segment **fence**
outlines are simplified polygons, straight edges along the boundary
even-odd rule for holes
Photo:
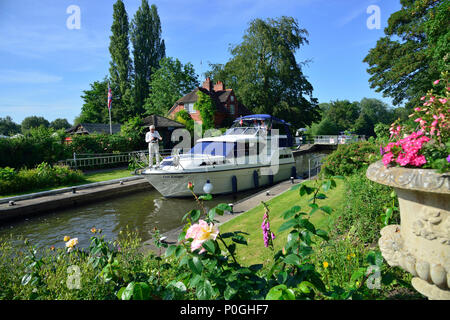
[[[148,156],[148,150],[141,150],[139,151],[135,151],[119,153],[86,154],[84,153],[74,153],[72,158],[58,161],[58,164],[62,165],[66,165],[71,168],[78,169],[87,168],[110,167],[115,166],[121,164],[128,164],[132,160],[137,160],[142,163]],[[160,149],[160,155],[164,157],[171,154],[171,149]]]
[[[301,141],[297,136],[296,140],[297,144],[306,144],[311,143],[309,144],[330,145],[347,144],[361,141],[365,141],[366,139],[364,135],[325,135],[321,136],[314,136],[308,140],[304,137]]]

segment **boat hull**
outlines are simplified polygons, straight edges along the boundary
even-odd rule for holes
[[[194,192],[199,195],[204,194],[203,187],[208,179],[213,186],[211,194],[215,195],[220,194],[226,194],[233,193],[233,176],[236,176],[236,192],[247,190],[268,185],[272,182],[270,176],[263,173],[267,171],[268,166],[259,166],[255,167],[234,168],[230,169],[201,171],[195,172],[174,172],[160,173],[162,172],[144,174],[144,177],[165,197],[183,197],[192,195],[191,191],[187,188],[188,182],[194,183]],[[278,171],[273,177],[273,183],[279,182],[290,178],[292,174],[292,169],[295,165],[295,161],[289,163],[279,164]],[[255,180],[255,170],[259,176]]]

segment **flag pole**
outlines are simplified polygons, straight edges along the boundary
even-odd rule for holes
[[[112,126],[111,113],[112,97],[110,86],[110,84],[108,81],[108,103],[107,101],[109,113],[110,130],[110,134],[112,135]]]

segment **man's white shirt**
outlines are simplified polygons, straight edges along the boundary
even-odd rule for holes
[[[147,131],[146,137],[146,141],[147,143],[151,142],[151,139],[154,138],[160,139],[161,137],[158,132],[158,131],[155,130],[153,133],[149,131],[148,133]]]

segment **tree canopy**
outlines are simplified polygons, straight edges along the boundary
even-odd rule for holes
[[[101,81],[96,81],[90,85],[92,89],[83,91],[84,95],[81,96],[84,101],[81,112],[80,116],[75,120],[76,124],[81,123],[109,123],[109,115],[107,105],[107,99],[108,81],[106,77]]]
[[[14,122],[10,116],[6,116],[5,118],[0,117],[0,134],[3,135],[7,135],[7,136],[16,134],[21,132],[21,126]]]
[[[168,111],[179,98],[195,89],[198,85],[198,79],[193,66],[190,62],[184,65],[177,59],[169,57],[160,60],[158,69],[152,74],[150,85],[152,90],[147,99],[146,98],[145,109],[147,114],[153,114],[166,115]]]
[[[369,64],[368,72],[371,76],[369,81],[372,88],[376,88],[376,92],[382,92],[385,96],[392,97],[394,106],[406,102],[406,106],[410,108],[419,103],[419,99],[432,87],[432,82],[439,78],[440,72],[448,68],[448,58],[450,35],[450,2],[446,0],[400,0],[402,8],[390,16],[387,26],[384,31],[386,36],[378,40],[376,47],[372,49],[363,61]]]
[[[31,116],[24,118],[21,124],[21,130],[23,134],[25,132],[32,128],[37,128],[41,126],[48,128],[50,124],[48,120],[47,120],[43,117],[34,116]]]
[[[63,118],[57,118],[50,123],[50,127],[56,130],[65,129],[67,129],[71,127],[71,126],[67,119]]]
[[[303,45],[308,43],[307,37],[308,33],[306,29],[302,29],[295,18],[282,16],[281,18],[264,20],[258,19],[251,21],[241,43],[229,49],[232,57],[225,65],[217,64],[211,64],[211,70],[206,73],[216,81],[222,81],[229,87],[233,88],[238,98],[245,106],[255,113],[267,113],[282,118],[287,119],[296,126],[303,126],[317,119],[318,115],[317,108],[317,99],[313,98],[313,88],[302,71],[302,62],[297,62],[295,55],[296,51]]]
[[[165,43],[161,36],[161,25],[159,16],[155,5],[149,6],[147,0],[142,0],[141,5],[136,12],[131,25],[131,41],[133,46],[134,68],[134,95],[135,113],[140,114],[144,112],[144,106],[145,100],[148,96],[150,91],[150,82],[152,73],[159,68],[159,61],[165,57]]]

